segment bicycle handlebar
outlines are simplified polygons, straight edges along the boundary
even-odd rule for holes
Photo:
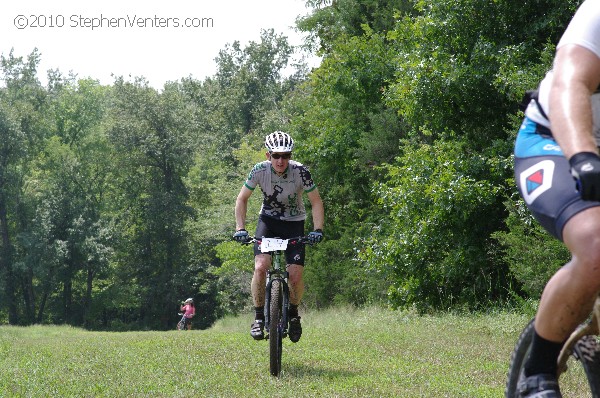
[[[299,237],[287,238],[271,238],[274,239],[280,239],[287,240],[289,244],[293,245],[298,244],[312,244],[309,239],[308,236],[297,236]],[[261,244],[262,240],[264,237],[259,238],[254,236],[249,236],[249,240],[245,242],[239,242],[242,244],[246,245],[251,244],[257,242],[255,243]]]

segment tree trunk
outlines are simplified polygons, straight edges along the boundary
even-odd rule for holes
[[[25,316],[27,323],[31,324],[35,322],[35,299],[33,285],[33,270],[29,267],[22,280],[22,285],[23,297],[25,302],[26,308],[26,312]]]
[[[71,319],[72,289],[72,281],[70,275],[64,280],[63,295],[63,304],[64,318],[64,322],[70,324]]]
[[[0,254],[0,270],[4,268],[5,274],[5,289],[8,302],[8,306],[9,324],[14,325],[18,324],[18,317],[15,293],[14,276],[12,266],[12,250],[7,219],[7,212],[5,199],[3,193],[0,191],[0,231],[2,242],[2,251]]]
[[[84,301],[83,318],[84,327],[89,328],[90,326],[90,321],[89,316],[91,305],[92,297],[93,280],[95,273],[91,264],[88,267],[87,278],[87,282],[86,293]]]

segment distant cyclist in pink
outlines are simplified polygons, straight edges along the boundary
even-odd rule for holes
[[[180,311],[183,312],[185,319],[185,323],[184,327],[188,329],[186,330],[191,330],[192,326],[192,319],[195,315],[195,308],[194,303],[192,298],[188,298],[182,305]]]

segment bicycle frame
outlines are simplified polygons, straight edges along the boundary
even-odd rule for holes
[[[265,330],[269,330],[271,320],[270,317],[271,291],[272,285],[274,280],[279,280],[283,288],[282,306],[283,326],[283,337],[287,337],[287,331],[289,319],[288,320],[289,297],[289,286],[288,284],[289,274],[286,269],[281,267],[281,258],[283,254],[283,250],[278,250],[273,252],[272,253],[272,263],[271,267],[267,272],[265,302]]]
[[[583,323],[569,336],[562,349],[558,359],[558,376],[567,370],[567,361],[572,353],[575,345],[582,337],[589,335],[598,335],[600,332],[600,296],[597,297],[593,308],[591,317],[587,322]]]
[[[591,314],[586,321],[582,322],[568,338],[561,351],[557,363],[557,377],[565,377],[568,381],[576,381],[578,372],[574,373],[570,378],[567,371],[569,366],[579,367],[575,363],[579,364],[587,379],[589,390],[594,398],[600,398],[600,345],[598,339],[600,327],[600,295],[595,302]],[[521,396],[520,390],[525,377],[524,370],[527,362],[535,332],[535,317],[527,325],[520,334],[511,355],[505,390],[505,398],[515,398]]]
[[[184,330],[186,326],[186,321],[185,316],[183,313],[179,313],[177,314],[182,316],[180,320],[177,325],[177,329],[180,330]],[[182,325],[181,327],[180,329],[180,325]]]
[[[267,272],[265,296],[265,330],[270,330],[270,324],[272,320],[270,318],[271,292],[272,286],[274,281],[279,281],[283,289],[282,302],[282,336],[286,338],[289,321],[288,313],[290,293],[289,288],[289,274],[286,268],[286,264],[282,264],[283,255],[288,244],[299,244],[304,243],[304,237],[300,237],[284,239],[274,238],[262,238],[253,238],[252,240],[260,245],[264,242],[269,245],[261,248],[261,252],[272,255],[271,267]]]
[[[288,336],[289,319],[288,312],[290,304],[290,290],[288,282],[289,274],[286,268],[285,259],[282,263],[283,254],[289,245],[300,244],[304,244],[308,242],[307,237],[300,237],[284,239],[274,238],[258,238],[254,237],[243,244],[258,243],[263,254],[268,254],[272,256],[271,265],[267,271],[265,291],[265,304],[264,308],[265,322],[264,329],[267,333],[265,338],[269,339],[270,353],[270,371],[272,376],[279,376],[281,370],[282,348],[282,339]]]

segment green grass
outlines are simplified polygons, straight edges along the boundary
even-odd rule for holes
[[[260,397],[502,397],[510,353],[520,331],[527,322],[527,316],[504,313],[488,315],[453,315],[425,316],[376,308],[360,309],[339,308],[318,312],[306,312],[303,317],[304,335],[298,344],[284,340],[282,374],[279,379],[269,376],[268,343],[253,341],[249,335],[250,316],[222,320],[208,331],[130,332],[120,333],[90,332],[62,326],[0,327],[0,397]],[[584,388],[577,384],[575,390]]]

